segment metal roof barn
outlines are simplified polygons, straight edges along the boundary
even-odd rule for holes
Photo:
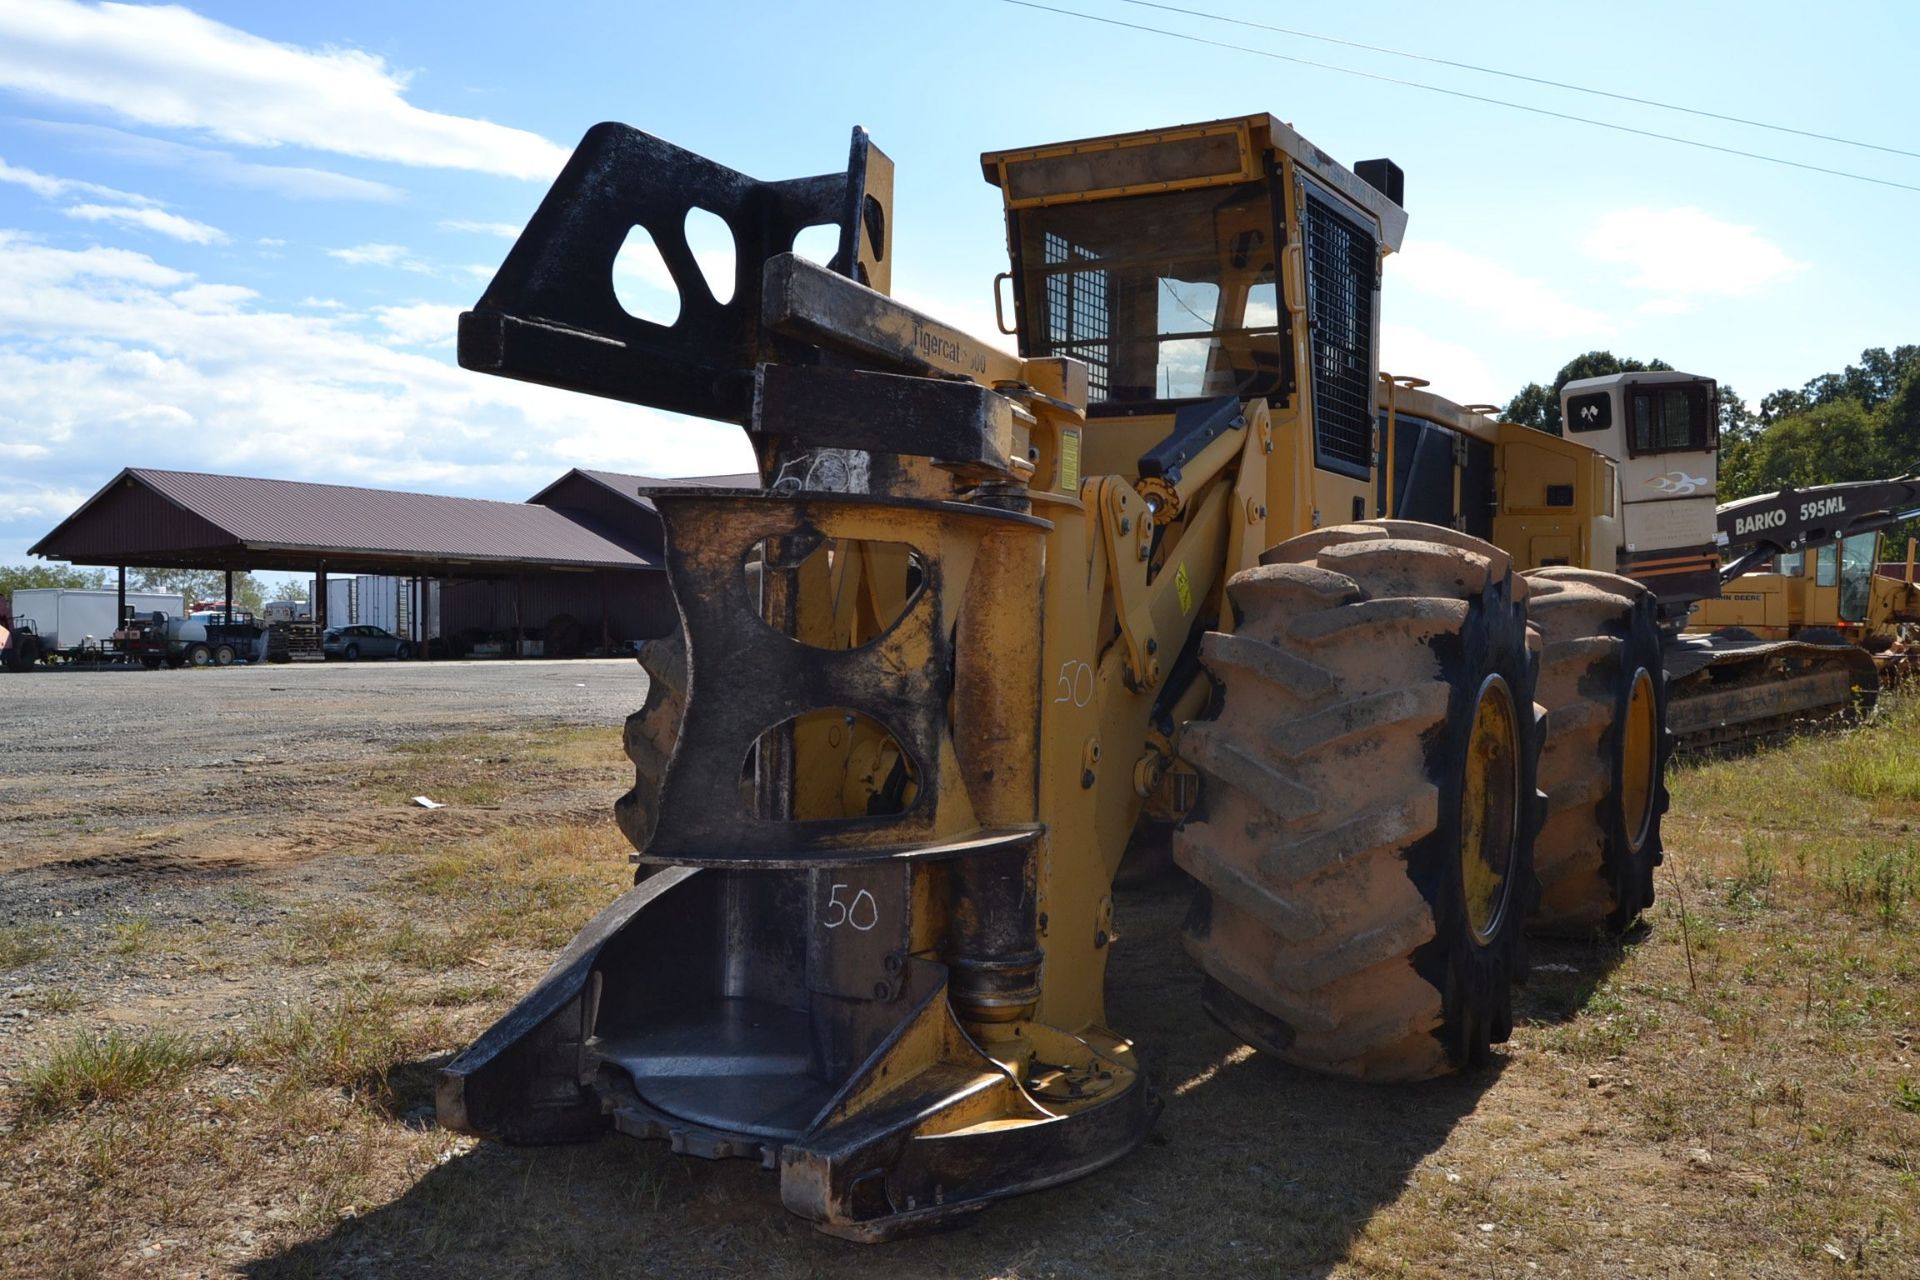
[[[123,589],[126,567],[285,571],[318,575],[317,609],[326,609],[326,575],[382,575],[420,581],[433,578],[443,584],[440,634],[456,652],[510,635],[512,652],[532,652],[541,632],[574,636],[575,651],[621,652],[626,642],[666,634],[678,620],[664,572],[659,517],[638,490],[683,485],[757,485],[757,476],[662,478],[572,469],[524,504],[338,485],[127,467],[31,548],[31,554],[78,564],[120,567]]]
[[[457,571],[460,577],[507,576],[530,569],[658,570],[659,561],[644,554],[642,529],[622,538],[618,525],[594,531],[549,506],[292,481],[127,468],[33,547],[31,554],[79,564],[304,571],[323,563],[329,572]]]

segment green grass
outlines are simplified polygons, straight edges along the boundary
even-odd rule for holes
[[[43,1118],[80,1109],[93,1102],[121,1102],[173,1084],[210,1057],[207,1049],[186,1037],[162,1029],[131,1030],[112,1029],[103,1034],[79,1033],[27,1068],[25,1073],[23,1110],[30,1117]]]
[[[37,925],[0,929],[0,971],[24,967],[52,955],[59,949],[57,937],[52,930]]]
[[[1821,773],[1826,782],[1846,794],[1871,801],[1920,802],[1920,751],[1915,750],[1912,739],[1895,729],[1896,720],[1905,729],[1920,728],[1904,704],[1889,716],[1887,726],[1875,726],[1876,731],[1850,733],[1835,743]]]
[[[250,1025],[235,1040],[232,1051],[236,1060],[272,1071],[287,1082],[344,1089],[355,1096],[381,1100],[391,1096],[393,1070],[421,1054],[439,1034],[439,1027],[411,1024],[402,1018],[398,1000],[357,986],[341,994],[333,1003],[320,1006],[302,1005],[273,1010]]]
[[[311,908],[293,917],[282,926],[281,956],[289,964],[311,964],[346,959],[362,953],[375,925],[373,917],[365,910],[352,906]]]
[[[109,948],[114,954],[126,956],[143,953],[151,948],[154,942],[152,919],[143,916],[115,925],[113,929],[113,941]]]

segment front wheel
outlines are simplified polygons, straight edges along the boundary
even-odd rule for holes
[[[1176,837],[1175,858],[1199,883],[1186,928],[1186,946],[1206,974],[1203,1004],[1217,1020],[1260,1049],[1309,1069],[1370,1080],[1413,1080],[1482,1064],[1511,1031],[1511,984],[1524,975],[1523,922],[1535,899],[1532,848],[1543,810],[1535,782],[1544,719],[1534,700],[1538,643],[1526,624],[1526,585],[1502,550],[1460,533],[1401,520],[1323,529],[1281,544],[1226,584],[1235,614],[1234,632],[1206,634],[1200,655],[1219,686],[1212,718],[1184,726],[1179,750],[1204,775],[1200,804]]]
[[[348,645],[344,651],[344,659],[349,662],[357,662],[360,656],[360,651],[357,645]]]
[[[150,671],[159,669],[162,664],[162,659],[157,657],[150,656],[141,658],[142,665],[145,669]]]
[[[412,650],[409,644],[403,643],[398,645],[394,653],[395,659],[404,661],[412,658]]]
[[[206,667],[212,662],[212,651],[209,646],[203,643],[198,643],[191,646],[186,652],[185,659],[187,664],[194,667]]]

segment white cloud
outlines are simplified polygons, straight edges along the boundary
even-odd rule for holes
[[[187,284],[192,275],[163,266],[146,255],[124,249],[99,247],[76,251],[42,246],[22,232],[0,229],[0,260],[7,263],[9,285],[17,290],[32,287],[65,286],[84,281],[162,288]]]
[[[86,195],[117,200],[124,203],[147,206],[159,203],[148,198],[94,183],[51,176],[9,164],[0,158],[0,181],[24,187],[45,199],[52,200],[74,195]]]
[[[1629,285],[1672,299],[1700,296],[1736,298],[1755,296],[1767,287],[1805,271],[1808,264],[1794,260],[1781,247],[1759,234],[1755,228],[1721,220],[1694,207],[1667,209],[1632,208],[1614,211],[1601,216],[1581,245],[1582,252],[1597,261],[1632,268]]]
[[[221,243],[227,241],[226,233],[212,226],[154,208],[82,204],[62,209],[66,216],[86,221],[115,223],[138,227],[179,240],[199,244]]]
[[[407,165],[456,168],[530,179],[550,179],[564,162],[568,151],[532,132],[421,108],[405,100],[408,78],[376,55],[350,48],[309,49],[271,41],[174,6],[81,3],[76,0],[8,0],[0,6],[0,85],[42,98],[100,108],[145,125],[202,131],[232,143],[260,147],[291,145]]]
[[[405,193],[389,184],[312,167],[265,164],[242,160],[230,152],[150,137],[103,126],[68,122],[32,121],[31,126],[58,136],[66,146],[116,160],[184,173],[198,180],[230,187],[257,190],[292,199],[343,200],[393,202]]]
[[[1388,260],[1387,269],[1393,287],[1403,286],[1446,300],[1463,309],[1486,312],[1506,327],[1552,338],[1600,338],[1614,333],[1614,326],[1603,312],[1574,303],[1546,281],[1521,274],[1499,262],[1434,241],[1409,241],[1404,250]]]
[[[457,335],[458,317],[462,308],[437,304],[418,303],[404,306],[382,306],[374,309],[374,316],[394,341],[405,346],[451,347]]]
[[[1503,402],[1510,392],[1501,389],[1516,385],[1511,377],[1496,377],[1476,350],[1466,345],[1436,338],[1404,324],[1385,322],[1381,325],[1381,371],[1399,375],[1426,378],[1431,392],[1461,403]]]
[[[444,357],[399,348],[398,341],[450,331],[454,308],[399,307],[374,314],[388,342],[366,336],[363,316],[272,310],[243,287],[194,277],[142,254],[116,249],[62,250],[10,231],[0,233],[0,387],[0,440],[15,446],[0,469],[0,545],[28,545],[123,465],[145,465],[457,492],[518,500],[581,462],[650,474],[696,474],[746,470],[751,464],[744,436],[738,429],[460,370]]]
[[[437,224],[440,229],[459,232],[465,232],[511,239],[517,239],[523,228],[512,223],[490,222],[463,220],[442,220]]]
[[[429,272],[433,268],[412,255],[404,246],[376,243],[369,243],[356,246],[326,250],[328,255],[351,265],[372,265],[417,272]]]
[[[200,244],[224,243],[228,236],[218,228],[163,210],[160,201],[88,182],[52,176],[8,164],[0,158],[0,181],[24,187],[47,200],[58,200],[81,194],[114,200],[116,204],[82,203],[61,209],[66,216],[84,221],[112,223],[137,227],[183,241]]]
[[[219,284],[194,284],[169,294],[172,302],[196,312],[207,313],[232,313],[259,296],[255,290],[242,286]]]

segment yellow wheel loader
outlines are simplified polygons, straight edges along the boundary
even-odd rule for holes
[[[1527,914],[1557,928],[1622,927],[1650,901],[1668,751],[1660,602],[1685,598],[1603,570],[1705,567],[1713,537],[1683,493],[1621,486],[1621,469],[1710,470],[1710,382],[1686,377],[1640,388],[1675,424],[1618,454],[1511,425],[1377,370],[1380,271],[1404,232],[1400,170],[1385,160],[1345,167],[1266,114],[985,155],[1006,207],[1018,357],[890,300],[893,167],[858,129],[846,173],[764,183],[619,124],[591,129],[459,333],[464,367],[740,424],[759,459],[758,487],[655,490],[683,635],[647,655],[653,684],[626,732],[637,780],[616,811],[641,863],[634,887],[585,927],[535,989],[441,1073],[441,1122],[511,1142],[560,1142],[615,1130],[694,1156],[755,1158],[777,1173],[783,1203],[831,1233],[868,1242],[947,1222],[999,1198],[1092,1173],[1142,1142],[1158,1110],[1134,1045],[1106,1020],[1103,979],[1116,932],[1111,883],[1137,823],[1178,823],[1174,855],[1193,885],[1186,935],[1207,1009],[1258,1049],[1309,1068],[1372,1080],[1413,1081],[1481,1063],[1509,1032]],[[635,236],[652,239],[681,297],[671,326],[628,315],[610,283],[615,255]],[[732,278],[709,279],[684,232],[693,209],[720,216],[736,240]],[[793,255],[796,234],[836,226],[839,250],[824,266]],[[1637,383],[1595,393],[1628,425]]]

